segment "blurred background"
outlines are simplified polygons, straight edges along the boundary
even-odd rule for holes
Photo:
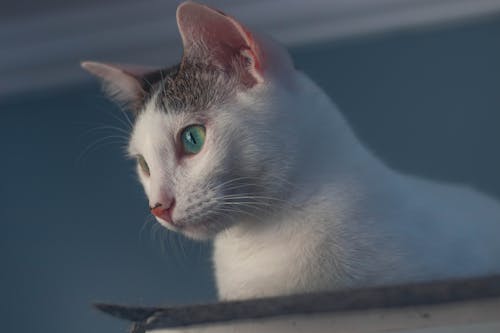
[[[148,217],[147,203],[134,173],[133,163],[124,158],[124,149],[130,125],[126,116],[101,94],[98,82],[79,69],[79,60],[88,60],[165,65],[177,63],[182,52],[175,21],[175,9],[179,2],[168,0],[85,0],[24,0],[0,4],[0,183],[0,315],[2,332],[123,332],[126,325],[93,310],[90,303],[98,301],[143,305],[191,303],[215,300],[215,293],[210,268],[210,244],[194,243],[163,230]],[[315,79],[337,103],[361,139],[393,168],[434,179],[464,183],[500,198],[500,1],[488,0],[268,0],[246,1],[214,0],[207,3],[235,16],[251,28],[269,33],[289,47],[297,67]]]

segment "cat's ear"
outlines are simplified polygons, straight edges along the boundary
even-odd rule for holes
[[[146,86],[147,82],[146,77],[157,70],[153,68],[133,65],[118,65],[103,63],[89,61],[81,62],[81,66],[92,74],[98,77],[102,80],[104,89],[110,97],[122,106],[134,112],[138,110],[142,106],[147,95],[147,90]]]
[[[257,41],[252,34],[240,23],[233,18],[219,11],[203,5],[188,1],[181,4],[177,10],[177,21],[184,48],[184,59],[208,62],[238,75],[242,83],[247,86],[252,86],[257,83],[263,82],[266,69],[269,65],[267,56],[276,53],[263,49],[263,44]],[[286,64],[292,64],[287,54]]]

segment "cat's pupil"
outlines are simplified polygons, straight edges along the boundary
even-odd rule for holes
[[[188,134],[188,139],[196,145],[197,143],[195,138],[190,131]]]

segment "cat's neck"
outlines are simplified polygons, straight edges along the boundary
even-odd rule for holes
[[[320,184],[333,183],[340,178],[353,177],[367,181],[371,178],[391,178],[393,173],[360,142],[340,112],[328,96],[306,76],[299,73],[298,77],[302,86],[302,97],[303,105],[295,110],[303,116],[296,130],[299,134],[296,172],[294,181],[303,188],[311,186],[316,187]]]

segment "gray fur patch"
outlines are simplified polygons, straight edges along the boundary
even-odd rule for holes
[[[207,109],[214,105],[220,105],[230,96],[235,92],[237,81],[221,69],[214,66],[199,63],[193,64],[185,62],[180,65],[175,66],[168,69],[152,73],[143,79],[150,98],[156,98],[157,107],[167,112],[196,112]]]

